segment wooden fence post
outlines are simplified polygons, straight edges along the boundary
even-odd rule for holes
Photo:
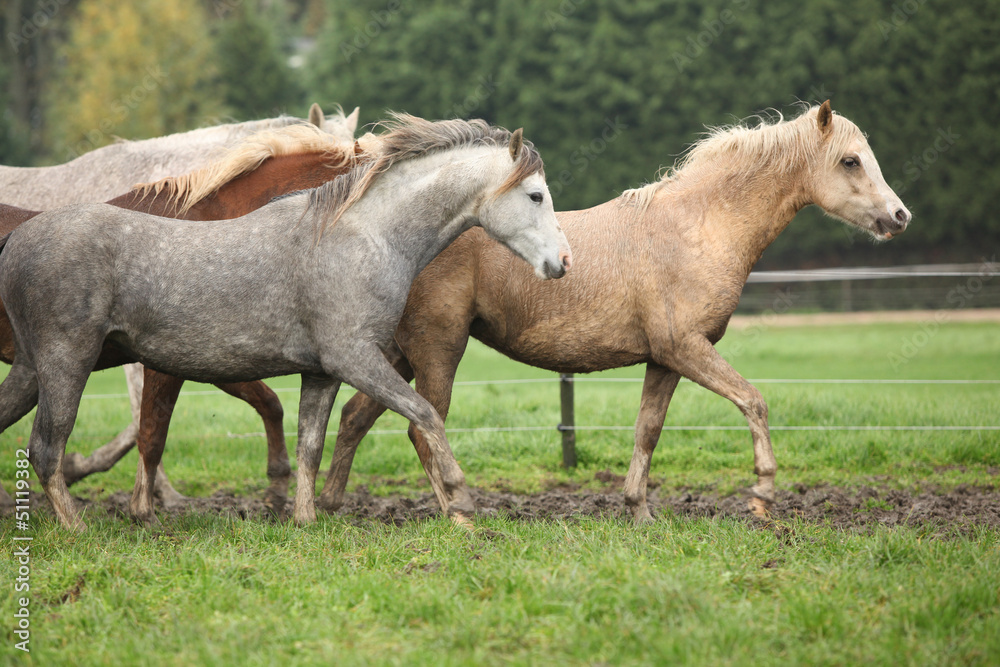
[[[575,426],[573,374],[560,374],[561,422],[557,428],[562,434],[563,466],[567,468],[575,467],[577,463],[575,448]]]

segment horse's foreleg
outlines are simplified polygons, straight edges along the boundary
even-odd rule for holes
[[[759,516],[766,515],[775,499],[776,460],[773,453],[769,432],[767,405],[759,391],[725,361],[706,338],[698,336],[686,339],[670,353],[666,364],[684,376],[733,402],[741,411],[747,420],[753,439],[755,472],[758,480],[751,490],[752,496],[748,503],[752,512]]]
[[[342,506],[347,482],[353,460],[360,442],[386,408],[363,393],[358,391],[345,405],[343,409],[330,467],[325,484],[317,503],[323,510],[334,511]],[[413,379],[413,369],[394,342],[384,354],[396,370],[407,382]]]
[[[654,363],[649,363],[646,369],[640,406],[635,428],[635,441],[633,454],[624,486],[625,501],[637,523],[653,521],[648,507],[646,495],[652,454],[661,435],[665,416],[680,375]]]
[[[153,525],[156,521],[153,499],[158,469],[161,462],[170,420],[183,383],[182,379],[147,369],[142,398],[140,426],[137,440],[139,452],[136,481],[129,505],[129,511],[134,519],[147,525]]]
[[[125,373],[132,414],[132,420],[128,426],[110,441],[85,457],[77,452],[70,452],[63,458],[63,474],[67,484],[71,485],[83,478],[97,472],[105,472],[112,467],[132,449],[138,437],[143,389],[143,366],[136,363],[123,366]]]
[[[216,385],[225,392],[246,402],[254,408],[262,418],[265,430],[268,452],[267,477],[271,483],[265,495],[265,505],[277,516],[283,518],[286,514],[287,493],[291,476],[291,471],[283,429],[283,408],[275,392],[261,381],[236,383],[225,383]]]
[[[321,377],[302,375],[302,381],[299,410],[298,441],[296,449],[297,467],[297,484],[293,515],[295,523],[301,525],[315,521],[315,481],[321,460],[329,418],[341,381],[328,377]]]
[[[439,337],[434,341],[422,341],[414,344],[412,365],[414,370],[416,391],[430,403],[442,420],[446,420],[449,410],[457,367],[464,353],[468,339],[467,328],[460,328],[458,338],[452,341],[446,337],[447,331],[438,331]],[[408,435],[429,478],[431,474],[433,460],[430,445],[420,431],[412,422],[408,430]],[[449,499],[443,489],[434,489],[443,511],[447,512]]]
[[[418,394],[393,368],[377,349],[356,350],[351,357],[352,365],[339,373],[344,380],[362,392],[410,420],[427,443],[432,462],[425,468],[436,495],[443,500],[442,505],[456,523],[468,525],[468,518],[474,511],[475,507],[463,474],[457,463],[446,438],[443,420],[428,401]]]

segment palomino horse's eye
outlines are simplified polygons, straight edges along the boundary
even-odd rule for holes
[[[533,193],[529,194],[529,198],[535,203],[540,203],[544,200],[544,195],[538,191]]]
[[[842,164],[847,168],[854,168],[860,165],[860,162],[856,158],[852,157],[847,157],[843,159]]]

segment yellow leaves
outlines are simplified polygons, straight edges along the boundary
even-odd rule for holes
[[[71,22],[69,37],[60,52],[60,69],[48,92],[47,111],[56,155],[67,159],[112,142],[115,136],[138,139],[191,129],[222,113],[222,104],[211,93],[211,84],[215,78],[214,55],[204,10],[197,0],[178,0],[168,3],[146,0],[123,3],[108,3],[101,0],[82,0]]]

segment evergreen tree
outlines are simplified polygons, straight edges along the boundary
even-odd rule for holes
[[[303,105],[303,94],[297,71],[289,67],[273,30],[257,13],[250,4],[244,4],[224,19],[217,37],[218,66],[226,104],[236,118],[242,120],[273,116]]]

